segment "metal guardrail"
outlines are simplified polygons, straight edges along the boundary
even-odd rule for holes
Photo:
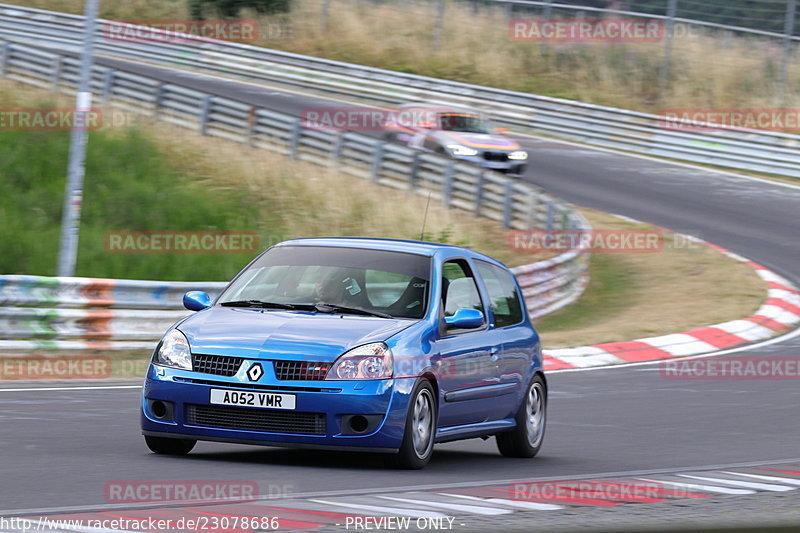
[[[385,185],[435,197],[446,206],[498,221],[508,228],[589,228],[580,214],[531,185],[435,154],[425,153],[355,133],[341,133],[305,129],[296,117],[97,65],[93,71],[92,86],[103,102],[197,131],[204,135],[222,137],[321,165],[336,165],[341,171]],[[83,349],[92,347],[106,349],[139,349],[151,347],[167,327],[183,316],[181,293],[194,289],[217,293],[225,283],[166,282],[25,276],[0,276],[0,349],[19,350],[50,348]],[[570,251],[558,257],[516,269],[532,317],[539,317],[577,300],[588,283],[588,255]],[[49,89],[75,89],[79,67],[76,59],[15,43],[0,43],[0,76]]]
[[[202,290],[216,297],[227,284],[223,282],[171,282],[78,278],[63,278],[13,275],[0,278],[0,350],[73,349],[152,349],[165,330],[189,313],[182,307],[182,294],[189,290]],[[518,278],[531,314],[535,318],[556,310],[576,300],[589,282],[586,267],[588,257],[583,253],[571,252],[553,259],[513,269]]]
[[[297,88],[325,95],[343,96],[353,100],[383,104],[395,104],[418,101],[440,104],[459,104],[480,108],[494,117],[497,122],[518,132],[550,136],[596,146],[685,161],[800,178],[800,135],[753,130],[684,131],[689,128],[672,128],[661,116],[419,76],[229,42],[201,40],[194,42],[175,43],[111,41],[105,37],[103,26],[110,21],[101,21],[96,47],[99,53],[119,58],[180,67],[276,85]],[[0,38],[77,50],[83,24],[80,16],[0,4]]]

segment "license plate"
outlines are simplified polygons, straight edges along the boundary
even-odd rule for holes
[[[210,403],[218,405],[236,406],[258,408],[291,410],[295,409],[295,395],[287,394],[237,391],[218,389],[211,389]]]

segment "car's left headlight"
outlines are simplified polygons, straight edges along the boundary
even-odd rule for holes
[[[390,379],[393,374],[393,356],[390,348],[383,343],[379,342],[362,345],[351,350],[339,357],[335,363],[327,373],[326,380],[357,380]]]
[[[509,154],[508,158],[511,160],[525,160],[528,158],[528,154],[526,151],[520,150],[518,151],[514,151]]]
[[[459,156],[473,156],[478,154],[478,150],[465,146],[457,144],[451,144],[446,147],[450,150],[452,155]]]
[[[192,362],[190,346],[185,336],[178,329],[172,329],[165,334],[161,342],[155,357],[155,364],[187,370],[192,370]]]

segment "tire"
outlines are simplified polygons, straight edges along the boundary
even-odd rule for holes
[[[145,436],[145,440],[148,447],[153,453],[164,455],[186,455],[192,450],[197,441],[194,440]]]
[[[527,389],[522,403],[515,417],[517,425],[514,430],[495,435],[498,449],[503,456],[517,458],[530,458],[536,456],[542,445],[545,431],[547,407],[547,391],[542,377],[537,374],[532,379]]]
[[[403,439],[400,450],[393,458],[393,463],[397,468],[408,469],[421,469],[430,461],[433,451],[437,422],[438,410],[433,387],[428,380],[419,380],[412,393],[406,420]]]

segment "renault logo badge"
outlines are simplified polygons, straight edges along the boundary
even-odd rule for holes
[[[247,372],[247,374],[251,381],[258,381],[264,374],[263,368],[260,363],[256,363],[251,366]]]

